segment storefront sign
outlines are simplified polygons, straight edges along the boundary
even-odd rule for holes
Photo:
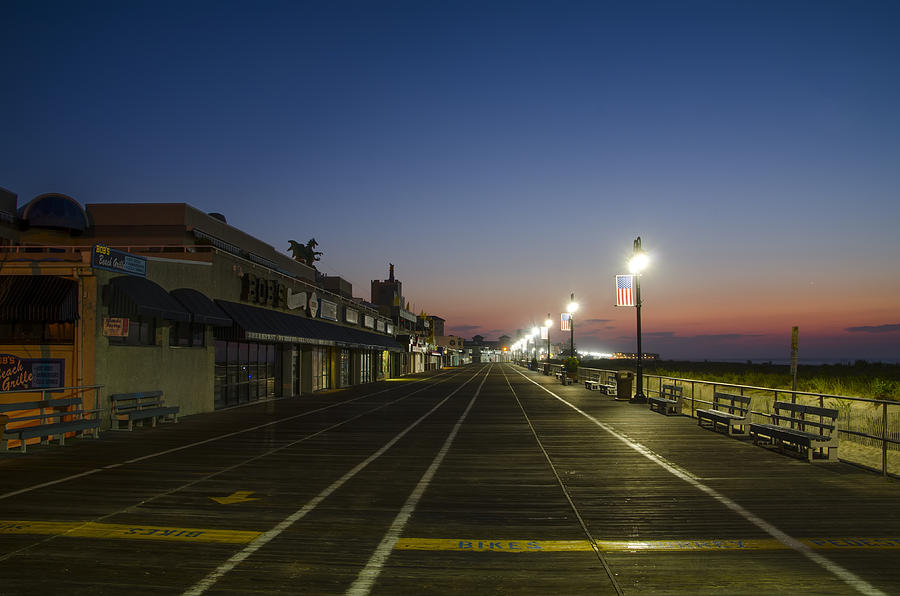
[[[384,332],[385,330],[385,321],[381,320],[377,320],[376,323],[376,330],[380,332]]]
[[[364,315],[364,326],[368,328],[374,328],[375,322],[375,318],[369,315]]]
[[[129,318],[103,317],[103,335],[109,337],[127,337],[129,334],[129,326],[130,322]]]
[[[359,324],[359,313],[356,309],[345,308],[345,322],[353,324]]]
[[[322,299],[320,302],[320,318],[334,321],[338,321],[337,310],[337,304],[333,302]]]
[[[248,273],[243,275],[242,280],[242,285],[241,300],[255,304],[266,305],[274,307],[285,307],[287,300],[287,287],[276,280],[270,280],[259,277],[253,274]]]
[[[51,387],[62,387],[64,383],[65,360],[53,358],[47,359],[23,359],[11,354],[0,354],[0,391],[12,391],[24,389]]]
[[[135,255],[114,249],[102,244],[93,245],[91,266],[94,268],[101,269],[135,276],[146,277],[147,261],[145,257]]]
[[[289,287],[286,294],[286,304],[287,308],[293,310],[306,308],[307,300],[307,294],[303,292],[294,293]]]
[[[309,296],[308,305],[308,315],[314,318],[318,316],[319,306],[319,300],[316,292],[311,292]]]
[[[394,325],[389,323],[386,326],[386,330],[387,334],[392,335],[394,334]]]

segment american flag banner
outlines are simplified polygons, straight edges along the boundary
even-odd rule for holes
[[[561,322],[560,331],[571,331],[571,313],[561,313]]]
[[[616,275],[616,306],[635,306],[633,287],[633,275]]]

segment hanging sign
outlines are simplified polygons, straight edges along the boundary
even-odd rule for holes
[[[616,306],[635,306],[633,287],[633,275],[616,275]]]
[[[103,335],[107,337],[129,337],[130,320],[128,318],[110,317],[103,317]]]

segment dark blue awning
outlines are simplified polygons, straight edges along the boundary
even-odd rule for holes
[[[233,325],[232,319],[208,297],[202,293],[196,290],[188,288],[180,288],[171,291],[170,294],[187,310],[191,313],[192,321],[195,323],[206,324],[214,326],[225,327]]]
[[[242,332],[244,338],[294,343],[305,343],[397,351],[404,351],[402,347],[391,337],[352,328],[273,310],[220,300],[216,302]]]
[[[161,286],[145,278],[132,276],[121,276],[112,278],[109,284],[108,304],[110,316],[134,317],[141,316],[159,318],[174,321],[191,322],[191,314]]]

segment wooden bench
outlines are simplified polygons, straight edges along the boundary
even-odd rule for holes
[[[6,426],[2,433],[2,450],[7,451],[9,440],[20,440],[20,452],[26,452],[27,439],[39,437],[41,444],[46,445],[55,438],[60,445],[65,445],[65,435],[73,432],[77,436],[84,436],[87,432],[95,438],[99,438],[100,422],[99,413],[102,409],[85,410],[81,397],[72,397],[0,404],[0,410],[7,419]]]
[[[171,422],[176,423],[179,410],[179,406],[167,406],[163,403],[163,391],[150,391],[146,392],[110,394],[111,406],[110,414],[111,422],[111,430],[133,430],[134,421],[150,420],[154,428],[158,421],[165,421],[171,418]],[[127,428],[121,428],[121,422],[127,422]]]
[[[682,411],[682,397],[683,387],[674,385],[662,385],[660,395],[648,397],[648,402],[650,409],[667,415],[673,414],[680,415]]]
[[[739,426],[744,434],[745,425],[749,423],[747,419],[750,412],[751,397],[719,392],[715,392],[711,408],[696,410],[699,426],[707,427],[715,431],[719,425],[725,426],[729,435],[735,434],[735,428]]]
[[[784,443],[795,445],[801,453],[805,449],[808,461],[813,462],[816,451],[821,451],[824,457],[818,458],[828,461],[837,461],[838,438],[836,429],[837,409],[825,408],[816,406],[776,401],[771,416],[772,423],[751,423],[749,431],[754,440],[754,444],[758,444],[760,437],[767,438],[769,443],[777,444],[782,452]]]
[[[591,390],[599,390],[608,395],[616,395],[617,386],[614,375],[609,375],[605,383],[599,378],[585,380],[585,388]]]

